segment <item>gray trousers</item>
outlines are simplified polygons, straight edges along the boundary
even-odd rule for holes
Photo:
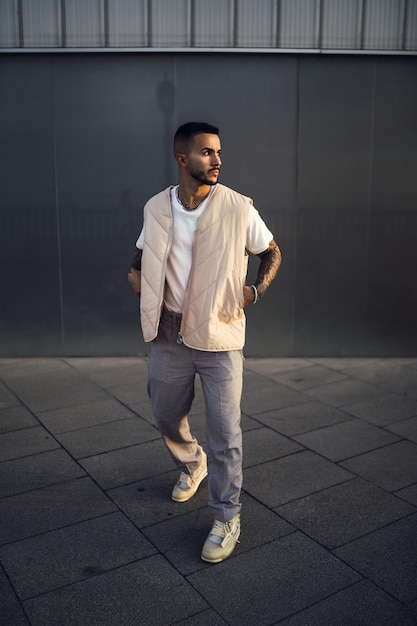
[[[194,396],[195,375],[199,374],[204,395],[206,412],[206,430],[209,482],[209,505],[213,512],[214,519],[227,522],[240,512],[241,505],[239,500],[242,483],[242,434],[240,424],[241,414],[240,407],[243,372],[243,354],[240,349],[226,352],[208,352],[191,349],[177,341],[182,316],[163,309],[157,338],[151,344],[149,366],[149,378],[148,389],[155,419],[167,447],[178,467],[185,469],[191,474],[200,466],[202,459],[202,450],[196,439],[191,433],[188,418]]]

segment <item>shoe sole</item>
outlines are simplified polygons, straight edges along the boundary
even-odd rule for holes
[[[196,489],[190,495],[185,492],[184,493],[186,497],[184,498],[175,498],[175,497],[171,495],[171,499],[176,502],[180,503],[189,501],[196,493],[203,480],[207,477],[208,473],[207,471],[201,478],[198,483]]]

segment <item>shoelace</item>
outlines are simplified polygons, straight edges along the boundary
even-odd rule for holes
[[[227,539],[231,538],[237,543],[241,543],[234,536],[233,538],[232,526],[230,522],[221,522],[216,520],[209,535],[218,537],[222,539],[221,544],[222,548]]]
[[[181,472],[179,480],[179,485],[181,489],[186,489],[190,488],[190,484],[192,480],[192,477],[188,474]]]

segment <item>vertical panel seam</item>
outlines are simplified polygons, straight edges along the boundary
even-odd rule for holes
[[[17,6],[18,28],[18,33],[19,47],[22,48],[24,47],[24,38],[23,17],[23,8],[22,1],[24,0],[17,0]]]
[[[296,135],[295,140],[294,178],[294,196],[293,237],[293,265],[292,290],[291,338],[290,344],[291,346],[291,353],[294,357],[296,353],[295,328],[296,324],[296,290],[297,262],[297,245],[299,209],[299,174],[298,170],[299,160],[300,115],[300,60],[297,56],[296,61],[296,83],[295,88],[296,92],[295,113],[296,118],[295,125],[295,131]]]
[[[62,258],[61,241],[60,218],[59,193],[58,184],[57,152],[56,139],[56,117],[55,94],[55,59],[52,58],[51,62],[52,116],[53,159],[53,170],[55,193],[56,234],[57,240],[58,275],[59,287],[60,322],[61,330],[61,343],[62,353],[65,354],[65,332],[64,309],[63,284],[62,275]]]
[[[363,322],[364,326],[364,331],[366,331],[366,326],[368,315],[369,292],[368,294],[369,285],[370,246],[371,213],[373,174],[374,138],[375,128],[376,91],[376,80],[377,62],[374,58],[373,65],[372,88],[372,97],[371,114],[370,127],[369,150],[370,152],[369,156],[368,179],[366,223],[366,244],[367,248],[365,274],[365,285],[364,318]]]

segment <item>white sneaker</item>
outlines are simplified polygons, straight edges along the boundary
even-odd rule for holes
[[[209,534],[204,544],[201,556],[202,560],[213,563],[217,563],[222,561],[231,555],[237,544],[240,533],[240,514],[238,514],[228,522],[215,521]]]
[[[171,496],[173,501],[179,502],[183,502],[187,501],[193,497],[201,483],[208,473],[207,468],[207,457],[204,451],[202,450],[203,460],[199,468],[191,475],[190,475],[182,471],[179,478],[173,489]]]

